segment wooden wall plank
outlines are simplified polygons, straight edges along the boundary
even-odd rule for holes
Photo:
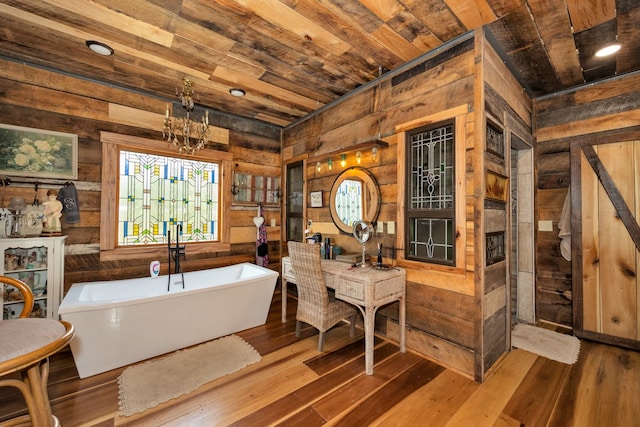
[[[565,138],[573,136],[595,133],[635,126],[640,122],[640,109],[633,110],[576,121],[566,124],[539,129],[536,134],[539,142],[554,139]]]
[[[487,46],[485,52],[483,65],[485,78],[485,82],[495,90],[499,96],[505,100],[507,105],[515,111],[517,117],[524,121],[527,127],[531,128],[532,124],[532,113],[533,109],[532,102],[527,96],[519,82],[514,78],[496,52],[491,46]]]
[[[595,26],[607,21],[615,18],[616,9],[615,0],[592,0],[588,2],[577,0],[566,0],[566,5],[569,11],[570,16],[574,31],[576,33]]]
[[[534,18],[538,25],[541,37],[548,49],[552,65],[564,87],[577,86],[583,82],[579,60],[571,27],[571,19],[564,0],[529,0],[528,5]]]
[[[636,295],[636,248],[623,223],[618,220],[619,214],[601,184],[598,188],[598,227],[599,261],[598,265],[600,288],[599,308],[601,311],[601,329],[597,331],[613,336],[638,340],[637,322],[638,314]],[[635,182],[634,143],[603,144],[596,147],[598,155],[627,205],[634,208],[636,195],[633,186],[626,184]],[[584,198],[584,203],[589,203]]]

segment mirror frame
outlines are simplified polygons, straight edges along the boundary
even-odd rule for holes
[[[345,170],[338,175],[332,185],[329,199],[330,211],[332,219],[337,228],[343,232],[351,235],[353,231],[353,226],[349,226],[341,221],[337,213],[335,202],[336,194],[342,182],[348,179],[357,179],[363,182],[370,195],[370,201],[368,210],[364,214],[361,220],[370,223],[374,223],[377,219],[380,211],[381,201],[381,196],[378,184],[374,176],[368,170],[358,166],[354,166]]]

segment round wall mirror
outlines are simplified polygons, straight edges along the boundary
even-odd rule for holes
[[[332,185],[330,197],[330,211],[334,223],[342,232],[350,234],[353,232],[353,225],[358,221],[365,221],[371,223],[376,221],[379,213],[381,201],[379,186],[373,175],[365,169],[358,167],[351,167],[340,173]]]

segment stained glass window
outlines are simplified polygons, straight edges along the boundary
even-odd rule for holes
[[[123,246],[167,243],[167,233],[171,233],[173,241],[179,223],[182,227],[181,241],[219,241],[219,221],[220,211],[219,200],[220,168],[218,164],[128,151],[120,151],[118,226],[118,245]]]
[[[410,166],[407,171],[407,228],[406,232],[407,258],[450,265],[454,264],[455,235],[454,208],[455,158],[454,129],[453,123],[420,129],[408,134],[407,147],[407,162]]]

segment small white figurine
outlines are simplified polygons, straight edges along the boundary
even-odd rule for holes
[[[57,200],[57,191],[52,189],[47,192],[48,200],[43,203],[44,209],[43,234],[53,235],[61,233],[61,222],[60,222],[62,207],[62,203]]]

